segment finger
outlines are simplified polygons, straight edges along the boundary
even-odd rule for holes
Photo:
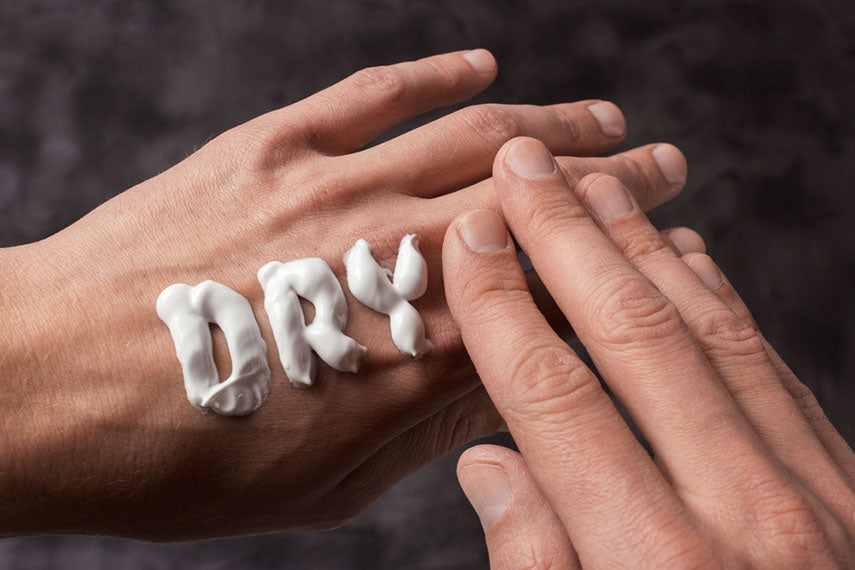
[[[594,173],[603,173],[617,177],[632,191],[635,198],[644,210],[648,210],[675,197],[682,189],[685,183],[687,169],[685,159],[679,149],[667,143],[660,143],[635,148],[609,157],[556,157],[559,166],[570,187],[574,188],[584,176]],[[437,208],[446,210],[449,221],[461,212],[473,209],[500,209],[493,180],[490,178],[453,193],[433,198],[431,203]]]
[[[495,78],[497,66],[494,57],[486,50],[478,49],[437,55],[414,61],[363,69],[340,82],[306,99],[277,112],[312,146],[325,153],[336,154],[346,153],[373,140],[393,125],[429,110],[468,99],[487,87]]]
[[[483,382],[504,419],[538,483],[564,525],[583,562],[602,567],[604,561],[637,556],[639,545],[645,545],[651,522],[664,518],[687,523],[681,530],[691,528],[675,496],[606,395],[595,376],[552,331],[529,295],[516,253],[499,216],[493,211],[477,210],[462,216],[448,228],[443,246],[443,274],[449,307],[461,330],[462,338]],[[632,544],[615,539],[617,530],[640,539]]]
[[[503,424],[502,419],[483,387],[479,385],[464,396],[387,442],[351,472],[332,490],[329,499],[334,505],[337,512],[345,511],[345,517],[349,519],[360,512],[390,487],[423,466],[443,456],[461,445],[479,438],[494,435]]]
[[[744,458],[746,469],[774,476],[780,475],[767,460],[760,441],[731,398],[690,333],[673,303],[640,274],[596,225],[557,169],[547,149],[535,139],[518,139],[505,146],[497,157],[494,173],[498,197],[514,235],[582,341],[607,383],[632,415],[679,488],[732,493],[746,482],[733,475],[732,457]],[[613,212],[625,207],[631,200],[621,187],[610,188],[617,191],[604,199]],[[742,478],[750,476],[748,471],[740,472]]]
[[[800,381],[771,345],[761,336],[765,350],[786,389],[812,428],[819,440],[836,463],[849,479],[850,484],[855,484],[855,456],[851,447],[830,422],[811,390]],[[759,332],[756,322],[741,297],[721,270],[709,256],[687,255],[682,259],[704,282],[709,284],[714,294],[744,322]]]
[[[482,523],[489,553],[491,570],[515,570],[521,568],[550,568],[573,569],[581,566],[564,528],[518,453],[502,447],[491,445],[480,445],[467,450],[458,461],[457,473],[460,484]]]
[[[538,308],[544,315],[552,328],[566,342],[572,342],[576,337],[569,322],[562,312],[542,281],[533,269],[526,269],[525,274],[527,285]],[[705,245],[700,235],[688,228],[672,228],[660,232],[663,240],[678,254],[696,252],[701,253],[705,252]]]
[[[706,247],[703,238],[696,232],[690,228],[680,227],[660,231],[663,240],[671,247],[673,251],[679,255],[683,255],[689,253],[706,253]]]
[[[494,155],[504,143],[516,136],[524,135],[539,138],[556,154],[582,155],[595,154],[613,147],[623,139],[626,129],[624,117],[618,107],[610,102],[593,100],[550,106],[485,104],[467,107],[377,146],[365,150],[351,157],[363,164],[375,165],[374,174],[377,184],[401,193],[429,197],[447,193],[490,176]],[[389,164],[408,165],[395,171],[390,177]]]
[[[768,357],[756,329],[736,315],[704,283],[713,279],[708,285],[717,286],[721,280],[714,269],[696,275],[666,243],[618,179],[608,176],[590,176],[577,186],[577,192],[591,212],[597,224],[616,246],[620,252],[672,302],[694,337],[715,372],[749,422],[775,456],[805,481],[816,481],[823,496],[834,496],[842,492],[845,480],[827,475],[839,471],[792,398],[785,389],[777,372]],[[686,257],[699,262],[710,259],[705,254],[693,254]],[[629,198],[622,201],[614,200],[621,197]]]

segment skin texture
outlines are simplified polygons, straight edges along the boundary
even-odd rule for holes
[[[825,417],[811,392],[795,377],[763,337],[742,301],[703,248],[698,236],[685,230],[657,233],[620,179],[596,173],[577,181],[566,180],[543,143],[527,137],[507,142],[496,158],[492,177],[501,208],[468,212],[451,224],[445,238],[443,262],[447,300],[481,379],[519,447],[520,454],[495,446],[477,446],[464,453],[457,468],[460,482],[482,519],[493,568],[643,567],[648,568],[850,568],[855,557],[855,455]],[[553,331],[530,295],[502,217],[585,346],[601,376],[650,444],[653,458],[640,445],[593,373]]]
[[[615,174],[636,190],[638,201],[648,209],[676,195],[685,180],[685,159],[670,145],[649,145],[607,158],[590,158],[623,140],[624,118],[612,103],[589,101],[544,107],[484,105],[465,108],[380,145],[364,147],[394,124],[434,108],[465,100],[490,85],[498,68],[490,53],[478,49],[362,71],[305,100],[254,119],[217,137],[175,167],[118,195],[66,229],[38,243],[1,250],[0,329],[6,333],[0,364],[4,395],[0,402],[5,427],[0,444],[0,534],[95,533],[159,540],[191,539],[291,529],[330,528],[346,522],[402,477],[466,441],[495,432],[501,421],[466,355],[459,331],[447,308],[442,278],[442,239],[451,220],[468,209],[499,207],[489,174],[496,151],[517,134],[545,140],[572,181],[596,171]],[[430,276],[427,293],[413,303],[423,318],[434,351],[418,361],[399,353],[390,340],[388,318],[357,303],[345,288],[350,313],[346,333],[370,349],[357,376],[322,366],[311,389],[293,388],[284,376],[255,274],[264,263],[314,256],[324,258],[344,284],[343,254],[359,238],[367,238],[380,265],[393,269],[399,240],[406,233],[419,233]],[[251,304],[267,346],[272,375],[270,397],[256,413],[240,418],[198,413],[188,404],[169,332],[154,312],[157,295],[176,281],[194,285],[206,279],[217,281],[245,296]],[[214,328],[215,357],[223,379],[231,367],[222,337]],[[546,293],[535,277],[530,277],[533,289]],[[559,316],[543,297],[544,310]]]

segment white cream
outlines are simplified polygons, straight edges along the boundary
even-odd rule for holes
[[[349,289],[358,300],[369,307],[390,317],[390,325],[393,342],[403,353],[419,358],[433,348],[430,341],[425,338],[424,324],[418,312],[409,302],[422,296],[427,289],[427,264],[418,249],[419,237],[411,233],[403,238],[400,245],[394,273],[378,265],[371,253],[371,246],[363,239],[358,240],[354,246],[344,254]]]
[[[179,283],[167,287],[157,298],[157,314],[169,328],[183,372],[187,398],[194,407],[203,412],[209,408],[222,415],[245,415],[257,410],[269,393],[270,373],[266,355],[266,344],[261,335],[250,304],[244,297],[224,285],[211,281],[205,281],[194,287]],[[225,381],[220,382],[213,356],[209,322],[218,325],[224,333],[232,362],[232,373]]]
[[[289,379],[295,384],[311,385],[315,376],[316,368],[312,350],[327,364],[340,371],[357,372],[361,358],[366,351],[365,347],[343,334],[347,321],[347,304],[342,288],[329,265],[321,258],[306,258],[284,263],[275,261],[267,264],[258,271],[258,279],[265,293],[265,306],[278,348],[281,362]],[[306,299],[314,305],[315,317],[307,327],[298,296]]]

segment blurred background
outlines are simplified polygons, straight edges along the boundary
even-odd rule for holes
[[[849,0],[721,0],[717,1],[547,0],[537,2],[422,0],[281,1],[6,0],[0,4],[0,247],[32,242],[58,231],[108,198],[182,160],[212,136],[264,112],[297,101],[363,67],[471,47],[489,47],[499,60],[499,78],[476,102],[551,103],[597,97],[617,102],[627,117],[630,135],[619,150],[655,141],[671,141],[683,150],[689,160],[689,182],[681,196],[651,214],[658,226],[688,225],[703,234],[711,254],[743,295],[770,341],[813,391],[850,444],[855,440],[855,300],[855,5]],[[0,540],[0,568],[172,569],[219,568],[486,568],[487,558],[479,523],[455,481],[456,452],[408,478],[345,528],[325,533],[291,533],[203,543],[151,544],[108,538],[54,537]],[[436,112],[395,130],[392,135],[434,117]]]

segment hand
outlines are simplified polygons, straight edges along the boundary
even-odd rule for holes
[[[5,429],[0,444],[0,519],[4,534],[60,532],[108,534],[171,540],[301,528],[329,528],[349,519],[400,478],[465,441],[494,432],[500,421],[473,371],[445,303],[440,270],[440,243],[450,221],[463,210],[497,205],[489,174],[495,151],[516,134],[538,136],[559,154],[587,155],[608,149],[623,138],[625,122],[615,105],[593,101],[544,107],[483,105],[466,108],[379,145],[357,151],[396,123],[435,107],[461,101],[484,89],[494,79],[497,67],[490,53],[480,50],[438,56],[399,65],[364,70],[318,94],[226,132],[170,170],[117,196],[62,232],[41,242],[0,252],[3,277],[0,330],[10,331],[0,361]],[[392,345],[387,318],[364,307],[346,292],[350,317],[346,333],[370,349],[358,374],[338,373],[323,364],[311,389],[296,389],[284,378],[255,273],[264,263],[316,256],[326,259],[344,284],[342,256],[360,237],[368,239],[380,264],[391,268],[403,234],[418,232],[429,269],[429,291],[416,302],[435,350],[419,361],[403,355]],[[176,281],[196,285],[207,278],[225,284],[249,299],[263,334],[273,375],[270,396],[259,410],[243,419],[201,414],[188,404],[171,336],[154,311],[159,292]],[[610,158],[568,158],[561,161],[571,175],[606,170],[633,184],[645,206],[655,205],[679,192],[685,172],[682,154],[668,145],[642,147]],[[215,355],[222,377],[228,376],[229,358],[220,334],[215,329]]]
[[[468,449],[457,466],[460,482],[482,519],[493,568],[641,567],[645,568],[754,567],[780,568],[841,567],[855,560],[855,455],[825,417],[814,398],[764,340],[742,301],[708,256],[696,252],[680,257],[657,233],[619,179],[595,173],[569,185],[543,144],[525,137],[507,143],[495,158],[493,180],[507,225],[578,334],[608,386],[627,410],[655,452],[655,463],[634,436],[591,370],[554,334],[533,303],[500,215],[490,210],[475,210],[456,219],[446,234],[443,256],[447,300],[478,372],[519,447],[521,455],[493,445]]]

